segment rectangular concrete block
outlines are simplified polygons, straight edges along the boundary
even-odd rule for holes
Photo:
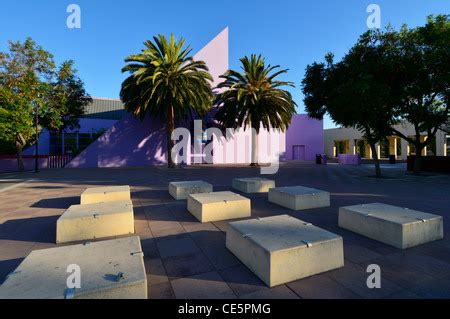
[[[275,188],[275,181],[263,178],[257,178],[237,178],[233,180],[232,185],[233,189],[246,193],[267,193],[271,188]]]
[[[120,201],[94,204],[76,205],[70,207],[57,221],[57,234],[56,243],[64,243],[76,241],[89,240],[123,235],[134,234],[134,223],[133,204],[129,199],[128,201]]]
[[[372,239],[377,240],[401,249],[408,248],[443,238],[443,217],[422,212],[380,203],[374,203],[368,204],[345,207],[340,208],[339,213],[339,226]]]
[[[130,186],[105,186],[107,187],[87,188],[81,195],[81,201],[80,199],[81,204],[92,204],[106,202],[120,201],[131,200],[130,190]]]
[[[249,199],[234,193],[226,191],[227,192],[220,192],[196,194],[192,194],[188,196],[187,205],[188,211],[198,219],[202,223],[248,217],[251,217],[251,203]]]
[[[147,299],[147,282],[142,253],[140,238],[136,236],[81,245],[75,245],[34,251],[27,256],[14,272],[9,275],[4,284],[0,286],[0,299]],[[80,288],[70,289],[66,286],[70,275],[72,279],[79,273]],[[73,279],[68,281],[73,283]]]
[[[271,287],[297,280],[344,266],[343,242],[342,237],[287,215],[281,215],[267,218],[230,222],[226,236],[226,247],[266,284]]]
[[[203,181],[185,181],[181,182],[171,182],[169,185],[169,194],[177,200],[183,200],[187,199],[188,195],[193,194],[204,193],[208,193],[213,192],[213,186],[210,184]]]
[[[291,187],[285,187],[273,188],[269,190],[268,200],[271,202],[287,208],[294,210],[303,210],[315,208],[326,207],[330,207],[330,194],[324,191],[300,186],[295,186]]]

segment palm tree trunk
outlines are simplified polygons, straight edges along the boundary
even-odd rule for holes
[[[175,164],[172,157],[172,150],[175,144],[173,140],[172,139],[172,132],[173,134],[175,124],[174,123],[174,109],[172,105],[169,108],[167,116],[166,133],[167,131],[167,149],[168,167],[170,168],[174,168]]]
[[[257,129],[252,128],[252,144],[251,161],[251,165],[249,166],[258,166],[259,141],[258,134],[256,130]]]

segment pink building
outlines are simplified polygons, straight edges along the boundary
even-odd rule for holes
[[[96,141],[89,146],[66,167],[73,168],[96,167],[117,167],[162,165],[167,162],[166,135],[164,125],[157,121],[147,118],[143,121],[136,119],[130,114],[126,114],[122,119],[116,122]],[[304,115],[294,116],[293,122],[287,132],[268,131],[261,131],[259,138],[259,156],[260,162],[268,162],[272,156],[278,156],[283,160],[313,160],[316,154],[324,152],[323,137],[323,125],[322,121],[313,120]],[[227,137],[214,137],[212,141],[214,151],[213,164],[241,164],[250,163],[251,157],[251,131],[234,132]],[[226,28],[194,56],[194,59],[205,61],[214,79],[213,87],[220,82],[219,76],[225,73],[228,69],[228,28]],[[188,149],[183,162],[188,165],[192,163],[194,157],[199,158],[203,154],[194,154],[194,147]],[[205,143],[201,148],[202,152],[207,147]],[[190,127],[185,124],[178,126]]]

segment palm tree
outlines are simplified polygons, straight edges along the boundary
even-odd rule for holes
[[[273,66],[265,64],[265,59],[261,55],[257,56],[253,54],[250,58],[246,56],[240,59],[242,66],[243,74],[233,70],[228,70],[225,74],[220,77],[225,80],[216,87],[225,90],[216,97],[216,104],[221,106],[215,116],[215,119],[224,127],[228,128],[249,127],[253,128],[252,133],[252,153],[251,166],[258,166],[258,136],[261,126],[266,130],[273,128],[284,130],[290,125],[292,117],[296,112],[296,104],[293,100],[291,94],[287,91],[280,88],[284,86],[295,87],[292,82],[281,81],[275,80],[276,77],[288,71],[284,69],[278,70],[279,65]]]
[[[142,120],[148,115],[155,117],[162,117],[166,120],[168,166],[172,168],[175,164],[171,155],[174,143],[171,137],[175,127],[175,121],[188,119],[195,115],[203,116],[210,110],[214,97],[211,86],[212,78],[204,61],[194,61],[190,54],[191,50],[189,46],[184,47],[185,41],[182,37],[178,42],[171,34],[169,42],[163,34],[153,38],[153,42],[149,40],[144,43],[145,47],[140,54],[130,56],[125,59],[126,65],[121,71],[132,73],[122,84],[120,95],[126,109]]]

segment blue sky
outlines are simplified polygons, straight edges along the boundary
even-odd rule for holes
[[[345,0],[341,1],[331,0],[185,0],[129,0],[125,1],[117,0],[2,0],[0,14],[0,51],[7,49],[7,40],[23,40],[29,35],[46,49],[53,53],[57,62],[73,58],[89,93],[96,97],[118,98],[121,83],[125,76],[120,73],[124,57],[140,51],[145,40],[159,33],[185,37],[195,53],[228,25],[230,29],[230,68],[239,68],[239,57],[253,53],[262,53],[270,64],[278,64],[290,70],[285,79],[296,82],[297,87],[291,90],[299,107],[298,112],[304,111],[300,84],[307,64],[322,60],[324,55],[331,50],[338,59],[352,46],[360,34],[367,30],[367,6],[372,3],[380,5],[382,14],[382,26],[391,23],[395,28],[406,22],[410,26],[423,25],[428,14],[450,13],[450,0]],[[66,8],[71,3],[80,5],[82,12],[82,29],[68,29],[66,25]],[[334,127],[333,123],[328,118],[325,122],[325,127]]]

